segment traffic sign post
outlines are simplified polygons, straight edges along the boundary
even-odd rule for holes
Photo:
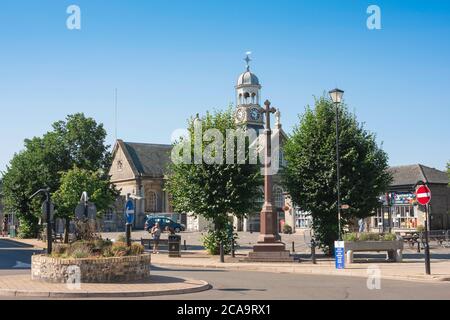
[[[424,222],[425,228],[425,267],[427,275],[431,275],[431,261],[430,257],[429,238],[429,218],[430,220],[429,213],[429,204],[431,200],[431,191],[427,185],[421,181],[417,185],[416,191],[415,191],[417,202],[425,207],[425,224]]]
[[[131,199],[129,199],[126,204],[125,208],[126,228],[126,234],[127,246],[131,247],[131,233],[132,225],[134,222],[135,212],[134,201]]]
[[[335,241],[335,261],[336,269],[341,270],[341,269],[345,269],[345,251],[344,242],[342,241]]]

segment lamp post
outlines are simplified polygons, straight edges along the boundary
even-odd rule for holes
[[[41,189],[34,193],[29,199],[31,200],[37,196],[38,194],[42,193],[44,194],[46,198],[45,205],[45,212],[47,224],[47,253],[49,256],[52,252],[52,245],[53,237],[52,233],[51,212],[51,202],[50,189],[48,188],[46,189]]]
[[[336,107],[336,156],[337,178],[337,199],[338,215],[339,241],[343,240],[342,239],[341,220],[341,210],[340,187],[340,160],[339,127],[339,105],[342,101],[343,95],[344,95],[344,91],[336,88],[336,89],[330,91],[329,94],[332,100]]]

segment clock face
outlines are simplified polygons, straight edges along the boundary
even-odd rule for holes
[[[252,109],[251,110],[250,115],[252,120],[256,120],[255,121],[260,119],[260,113],[258,109],[254,108]]]
[[[239,122],[243,122],[245,119],[245,111],[243,109],[239,109],[236,114],[236,118]]]

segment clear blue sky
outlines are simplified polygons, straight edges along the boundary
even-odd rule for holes
[[[75,112],[84,112],[106,125],[110,145],[114,140],[114,87],[119,89],[119,137],[127,141],[169,143],[172,131],[183,127],[190,116],[209,109],[225,107],[234,100],[234,86],[238,76],[244,69],[244,53],[250,49],[253,53],[252,69],[258,75],[263,86],[263,98],[269,98],[281,111],[285,130],[289,133],[306,105],[313,103],[313,96],[338,86],[346,91],[346,101],[369,130],[377,133],[377,138],[389,155],[391,165],[419,163],[443,169],[450,157],[450,1],[390,1],[338,0],[334,1],[180,0],[39,0],[1,0],[0,8],[0,170],[4,170],[11,157],[23,147],[23,139],[42,134],[50,129],[51,123]],[[382,31],[369,31],[366,26],[366,10],[369,4],[378,4],[382,11]],[[71,31],[66,28],[66,8],[71,4],[78,4],[82,11],[82,31]]]

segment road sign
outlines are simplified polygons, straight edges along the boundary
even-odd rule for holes
[[[420,185],[416,190],[416,195],[417,201],[422,205],[428,205],[431,199],[431,190],[425,185]]]
[[[336,269],[342,270],[340,269],[345,269],[345,251],[344,242],[342,241],[335,241],[335,255]]]
[[[47,223],[47,201],[44,201],[41,208],[42,210],[42,221],[43,223]],[[55,207],[53,203],[51,201],[50,204],[50,219],[53,220],[54,216]]]
[[[134,201],[130,199],[130,200],[127,201],[125,208],[125,216],[127,224],[133,224],[134,220],[135,209],[134,206]]]

